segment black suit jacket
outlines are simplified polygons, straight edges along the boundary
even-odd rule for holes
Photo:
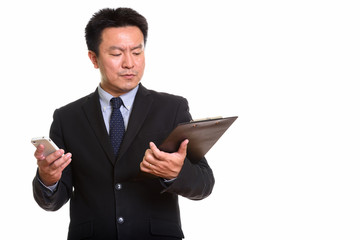
[[[63,172],[62,176],[54,193],[45,188],[38,180],[38,176],[34,177],[33,186],[34,198],[42,208],[53,211],[58,209],[70,199],[70,221],[68,239],[180,239],[184,237],[181,228],[180,215],[178,203],[178,195],[197,200],[205,198],[211,193],[214,183],[213,173],[205,158],[195,165],[189,159],[185,159],[183,167],[177,179],[169,185],[164,184],[163,180],[141,172],[139,166],[151,140],[159,146],[177,124],[191,120],[186,99],[181,97],[148,90],[140,84],[134,103],[127,130],[117,158],[114,156],[108,134],[104,123],[100,105],[98,91],[56,110],[54,116],[50,131],[50,136],[55,143],[66,152],[72,152],[72,162]]]

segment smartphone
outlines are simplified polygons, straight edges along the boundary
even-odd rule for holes
[[[56,145],[50,138],[46,137],[42,136],[44,137],[39,137],[33,138],[31,139],[31,143],[36,147],[41,144],[45,147],[44,151],[44,155],[45,157],[54,152],[60,149],[56,146]]]

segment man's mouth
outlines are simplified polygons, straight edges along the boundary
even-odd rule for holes
[[[118,74],[122,77],[127,78],[132,78],[137,75],[135,72],[121,72]]]
[[[131,79],[137,75],[134,74],[124,74],[120,75],[120,76],[126,79]]]

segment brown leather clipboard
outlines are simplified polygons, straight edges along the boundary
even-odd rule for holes
[[[234,117],[221,118],[188,122],[179,124],[169,135],[165,140],[159,147],[160,150],[171,153],[177,151],[180,145],[183,140],[188,139],[189,141],[187,149],[187,157],[190,161],[195,163],[199,161],[211,148],[219,139],[238,117],[234,115]]]

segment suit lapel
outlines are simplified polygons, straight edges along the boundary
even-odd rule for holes
[[[148,114],[152,104],[152,100],[150,92],[146,88],[139,84],[139,88],[135,98],[131,114],[126,132],[121,146],[119,152],[118,159],[120,159],[130,146],[144,122]],[[115,166],[116,159],[113,152],[107,131],[106,129],[101,111],[101,108],[97,88],[96,91],[88,97],[88,100],[84,103],[83,108],[85,114],[99,142],[111,163]]]
[[[102,147],[108,158],[112,163],[114,166],[115,162],[115,159],[108,134],[105,125],[101,111],[101,108],[99,98],[98,91],[96,88],[96,90],[93,94],[89,96],[88,100],[84,103],[83,108],[85,115],[86,115],[90,125],[92,128],[99,142],[99,143]]]
[[[143,124],[148,114],[151,107],[152,103],[153,100],[149,91],[144,87],[140,84],[139,83],[139,88],[137,93],[135,99],[132,110],[128,125],[122,144],[120,148],[118,158],[116,159],[120,159],[122,156],[127,150],[136,136],[138,132]]]

